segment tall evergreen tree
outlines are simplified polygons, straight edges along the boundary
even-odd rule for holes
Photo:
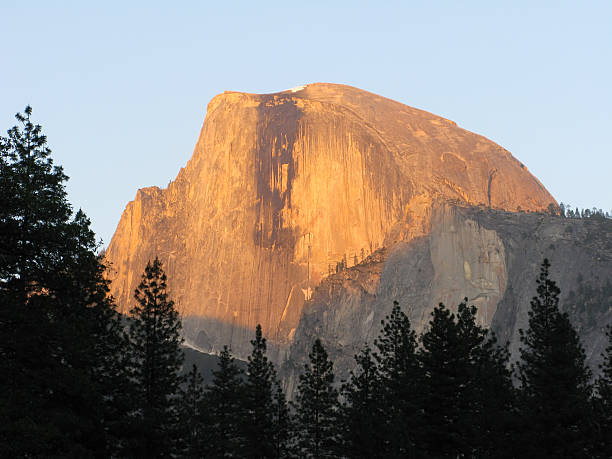
[[[235,360],[228,347],[225,345],[219,356],[218,369],[213,371],[213,382],[207,389],[205,397],[206,415],[205,427],[207,434],[206,442],[208,446],[208,451],[205,457],[221,458],[240,457],[241,452],[244,441],[241,437],[241,416],[243,416],[244,396],[244,390],[243,371],[236,365]]]
[[[498,347],[494,336],[487,337],[487,330],[476,323],[476,307],[467,305],[467,297],[458,307],[456,316],[442,304],[434,308],[428,330],[421,336],[422,346],[418,354],[424,374],[423,396],[423,443],[428,455],[435,457],[504,457],[507,452],[505,441],[508,423],[507,412],[512,409],[512,388],[508,362],[508,354],[505,349]]]
[[[491,331],[477,352],[473,403],[470,409],[470,415],[473,423],[472,434],[473,456],[484,458],[511,458],[515,457],[513,452],[514,434],[517,430],[518,419],[516,415],[516,392],[513,386],[511,367],[509,361],[510,357],[507,346],[500,346],[495,335]]]
[[[309,353],[310,365],[305,365],[304,373],[300,375],[296,399],[296,425],[298,437],[298,457],[318,459],[338,457],[339,442],[338,409],[338,392],[334,386],[333,363],[328,359],[328,355],[319,339],[314,342],[310,355]]]
[[[273,421],[274,429],[272,439],[274,447],[274,457],[281,459],[294,457],[294,443],[291,437],[293,430],[293,419],[284,393],[279,380],[276,380],[274,386],[273,415]]]
[[[218,369],[213,371],[213,381],[207,389],[204,399],[207,407],[206,422],[206,430],[208,434],[207,442],[209,446],[209,451],[207,457],[219,458],[224,457],[240,457],[244,440],[241,434],[244,399],[244,373],[237,365],[228,347],[224,346],[219,356]]]
[[[590,423],[592,416],[589,408],[590,386],[590,373],[585,363],[585,354],[577,334],[567,314],[560,312],[558,305],[560,290],[549,275],[550,262],[544,258],[538,280],[537,296],[532,299],[529,314],[529,327],[526,332],[521,331],[521,341],[519,370],[521,405],[521,416],[526,427],[522,443],[526,449],[525,454],[531,457],[551,458],[556,457],[589,457],[588,448],[591,442],[592,427]]]
[[[276,374],[273,364],[268,359],[266,355],[266,340],[263,336],[261,325],[257,325],[255,339],[251,341],[253,347],[251,355],[249,356],[244,391],[245,412],[243,418],[244,423],[241,429],[243,433],[245,442],[242,456],[246,458],[271,458],[275,456],[276,450],[274,440],[275,427],[274,422],[274,386]]]
[[[455,367],[459,388],[456,399],[459,409],[461,430],[460,435],[464,438],[467,454],[473,457],[507,457],[510,452],[509,432],[513,423],[514,397],[508,353],[507,349],[498,345],[495,334],[476,323],[477,310],[475,306],[468,306],[468,298],[463,301],[458,307],[456,316],[457,324],[458,357],[460,362]]]
[[[203,379],[194,363],[192,368],[186,376],[185,387],[181,392],[180,402],[178,403],[179,411],[178,421],[179,419],[180,443],[181,457],[192,458],[197,458],[202,457],[206,447],[203,442],[205,436],[204,415],[206,408],[204,401],[204,388]]]
[[[384,422],[386,413],[383,409],[382,401],[382,394],[381,377],[370,347],[366,345],[362,351],[355,358],[357,368],[350,372],[349,380],[342,387],[343,402],[341,412],[341,425],[343,433],[343,449],[348,457],[368,459],[388,456],[387,440],[386,431],[388,427]]]
[[[417,342],[415,333],[411,328],[409,319],[402,311],[398,302],[394,301],[392,312],[382,322],[382,329],[374,344],[378,351],[373,356],[378,366],[381,392],[380,397],[381,409],[373,414],[383,414],[382,419],[378,421],[380,434],[383,438],[384,449],[381,454],[388,457],[414,457],[419,454],[416,440],[421,424],[417,417],[421,406],[421,392],[420,385],[422,378],[419,364],[416,354]]]
[[[133,454],[146,457],[165,457],[175,448],[176,433],[177,399],[181,382],[179,374],[184,357],[180,346],[183,340],[180,336],[181,322],[172,300],[168,298],[166,277],[159,259],[155,258],[153,262],[148,262],[141,282],[135,292],[136,305],[131,309],[128,321],[129,327],[131,376],[134,384],[134,395],[135,407],[133,415],[135,432],[134,441],[130,447]]]
[[[97,246],[89,221],[80,210],[74,216],[65,191],[66,176],[61,167],[54,166],[41,127],[31,121],[32,108],[26,107],[24,113],[15,115],[19,124],[8,131],[8,137],[0,139],[0,372],[0,419],[0,456],[84,456],[109,453],[111,426],[120,411],[115,405],[114,386],[121,385],[112,367],[121,351],[120,328],[114,307],[107,295],[108,288],[103,276],[104,267],[96,254]]]
[[[453,457],[471,455],[470,442],[471,426],[468,421],[470,417],[466,412],[472,399],[470,392],[473,388],[472,375],[470,371],[471,357],[470,352],[473,347],[479,345],[482,340],[481,334],[472,330],[467,330],[466,342],[463,341],[455,315],[441,303],[434,309],[428,330],[421,336],[422,348],[418,355],[424,370],[425,383],[423,387],[424,395],[424,423],[426,427],[423,437],[424,445],[428,453],[434,457]]]
[[[606,458],[612,457],[612,357],[612,324],[606,328],[606,335],[608,339],[608,344],[603,355],[603,360],[600,366],[601,374],[597,380],[596,389],[595,405],[597,425],[597,457]]]

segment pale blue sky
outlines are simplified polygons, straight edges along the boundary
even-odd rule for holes
[[[190,158],[210,99],[221,91],[273,92],[310,82],[346,83],[449,118],[465,128],[488,137],[509,150],[535,174],[558,200],[582,207],[612,209],[612,2],[506,2],[425,2],[293,1],[141,2],[77,2],[0,0],[0,127],[2,134],[14,123],[13,114],[31,103],[35,119],[43,125],[55,158],[71,178],[68,187],[70,201],[88,214],[98,235],[108,244],[126,203],[134,198],[137,188],[153,185],[166,186]]]

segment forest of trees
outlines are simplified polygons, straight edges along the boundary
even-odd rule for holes
[[[31,122],[31,108],[16,116],[19,123],[0,139],[0,389],[0,457],[36,457],[337,458],[509,458],[612,457],[612,327],[607,329],[608,342],[599,377],[594,379],[586,365],[584,350],[567,314],[559,311],[559,288],[550,277],[548,260],[543,261],[529,315],[528,329],[521,331],[520,360],[511,365],[508,349],[499,343],[492,332],[476,324],[476,309],[465,300],[452,310],[441,304],[434,308],[427,329],[418,337],[398,303],[382,323],[379,337],[355,356],[355,367],[346,381],[338,381],[323,342],[316,340],[298,381],[294,400],[288,402],[273,363],[267,358],[267,344],[260,325],[255,329],[246,370],[237,364],[228,346],[221,350],[212,383],[205,385],[196,365],[184,372],[180,317],[167,292],[166,277],[158,258],[146,264],[128,316],[122,318],[109,294],[108,283],[89,220],[81,210],[74,212],[67,200],[63,168],[53,165],[41,127]]]
[[[561,202],[559,205],[559,209],[558,214],[563,217],[568,218],[577,218],[575,219],[583,218],[606,219],[612,219],[612,210],[609,212],[605,211],[602,209],[594,207],[590,209],[587,208],[582,210],[577,207],[573,210],[571,205]]]

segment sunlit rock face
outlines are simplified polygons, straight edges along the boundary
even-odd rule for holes
[[[278,93],[262,95],[229,92],[216,96],[210,103],[202,130],[191,159],[167,189],[147,188],[138,191],[134,200],[128,204],[106,253],[111,265],[112,292],[121,308],[127,310],[147,261],[157,255],[164,264],[171,293],[183,315],[186,338],[193,345],[211,352],[228,343],[239,357],[247,354],[255,325],[260,322],[275,351],[284,352],[294,338],[305,301],[339,263],[350,268],[376,250],[416,241],[432,233],[440,233],[429,254],[432,264],[448,263],[453,275],[434,273],[431,296],[444,301],[477,290],[488,322],[507,287],[506,253],[495,233],[452,218],[434,210],[441,203],[456,203],[514,211],[544,209],[557,203],[533,175],[507,151],[487,139],[458,127],[454,122],[356,88],[330,84],[313,84]],[[449,250],[475,243],[479,248],[449,255]],[[486,264],[479,251],[487,254]]]

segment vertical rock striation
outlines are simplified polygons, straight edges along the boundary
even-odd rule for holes
[[[485,138],[465,130],[446,119],[352,87],[329,84],[313,84],[280,93],[263,95],[229,92],[216,96],[209,104],[206,119],[191,159],[167,189],[145,188],[127,206],[105,255],[111,264],[112,293],[125,311],[147,260],[157,255],[164,263],[172,293],[183,314],[187,341],[205,350],[216,350],[228,342],[239,356],[247,354],[254,327],[259,322],[278,351],[283,351],[293,341],[304,306],[316,286],[339,266],[352,266],[380,248],[418,242],[432,231],[441,233],[431,250],[430,263],[452,265],[454,279],[436,270],[431,286],[431,297],[445,300],[477,290],[481,296],[477,299],[489,321],[507,286],[505,248],[495,233],[434,212],[436,203],[454,203],[508,210],[540,210],[557,203],[533,175],[507,151]],[[454,247],[475,244],[478,252],[447,254]]]

